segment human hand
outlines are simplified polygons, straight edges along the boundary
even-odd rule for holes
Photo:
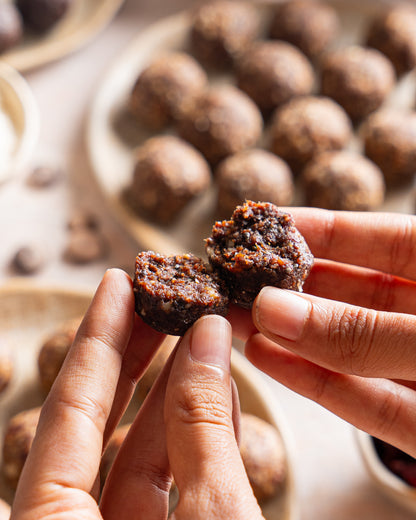
[[[259,368],[286,386],[322,405],[359,428],[396,446],[416,457],[416,218],[408,215],[333,212],[308,208],[291,208],[297,227],[305,237],[316,259],[314,267],[304,287],[304,294],[272,288],[264,288],[257,298],[250,314],[239,309],[233,309],[230,317],[235,333],[246,341],[246,356]]]
[[[140,410],[112,468],[99,503],[98,499],[97,478],[102,451],[130,400],[135,384],[143,373],[164,337],[143,323],[134,313],[134,298],[131,281],[122,271],[109,270],[100,285],[57,379],[43,407],[36,436],[19,482],[10,520],[36,520],[40,518],[103,519],[167,519],[169,492],[173,475],[181,498],[174,514],[174,520],[228,518],[257,520],[262,516],[249,484],[238,450],[233,422],[236,403],[230,372],[231,330],[225,319],[216,316],[202,317],[178,344],[163,371]]]

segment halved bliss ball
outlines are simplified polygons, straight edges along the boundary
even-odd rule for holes
[[[226,315],[228,311],[228,292],[225,285],[212,268],[201,259],[191,254],[167,256],[148,251],[137,254],[134,286],[136,311],[146,323],[155,329],[166,334],[175,335],[183,335],[190,326],[200,317],[207,314],[215,314]]]
[[[313,256],[305,240],[295,226],[292,216],[288,213],[281,211],[272,203],[246,201],[245,205],[237,206],[230,220],[215,223],[211,237],[206,240],[206,249],[209,260],[213,267],[227,284],[231,301],[245,308],[250,308],[259,291],[265,286],[274,286],[301,292],[303,284],[313,265]]]

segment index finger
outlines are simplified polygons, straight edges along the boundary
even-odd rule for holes
[[[412,280],[416,280],[416,264],[413,260],[416,256],[416,216],[403,214],[330,211],[312,208],[287,208],[295,220],[296,226],[304,236],[313,254],[317,257],[374,269]]]
[[[102,448],[104,430],[113,402],[121,367],[123,353],[130,337],[134,315],[134,298],[131,281],[124,272],[117,270],[109,270],[105,275],[88,310],[56,381],[43,407],[36,435],[22,475],[18,491],[25,509],[28,505],[26,494],[33,498],[46,484],[55,484],[62,488],[75,488],[89,493],[92,487],[98,471]]]

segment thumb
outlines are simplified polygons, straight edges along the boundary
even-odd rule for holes
[[[167,386],[165,401],[165,418],[168,454],[173,475],[179,491],[180,499],[175,515],[176,520],[222,518],[249,519],[261,518],[260,510],[255,500],[246,475],[237,444],[233,424],[233,402],[230,369],[231,339],[231,328],[228,322],[222,317],[211,315],[202,318],[188,331],[179,345]]]

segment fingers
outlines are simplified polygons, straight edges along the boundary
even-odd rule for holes
[[[166,339],[166,336],[156,331],[146,324],[136,315],[134,320],[134,324],[130,339],[124,354],[122,362],[118,384],[112,409],[106,425],[104,436],[104,447],[106,445],[113,432],[120,420],[134,392],[136,385],[148,367],[157,350]]]
[[[18,513],[33,508],[33,518],[41,518],[43,514],[36,513],[43,496],[47,495],[48,514],[52,515],[55,505],[60,511],[66,506],[75,511],[75,496],[85,497],[92,487],[98,471],[101,454],[104,428],[111,409],[118,380],[124,351],[128,342],[133,322],[134,310],[134,298],[131,281],[126,274],[118,270],[109,270],[105,275],[95,295],[61,371],[44,405],[35,439],[20,481],[15,510],[16,518],[23,518]],[[79,495],[70,492],[73,487],[86,492]],[[89,507],[96,509],[91,500],[86,499]]]
[[[367,379],[356,376],[337,373],[318,366],[277,345],[259,333],[248,339],[245,351],[247,358],[257,367],[287,387],[306,397],[315,401],[357,427],[396,446],[415,457],[416,453],[414,440],[416,433],[416,411],[414,390],[385,379]]]
[[[122,518],[148,518],[164,520],[168,517],[169,493],[172,478],[167,454],[164,421],[164,400],[168,378],[176,351],[174,350],[143,404],[114,462],[103,491],[100,507],[103,517],[107,520],[119,520],[122,513]]]
[[[304,292],[321,297],[345,302],[351,304],[383,311],[402,312],[410,314],[416,314],[416,283],[411,281],[381,272],[326,260],[318,259],[304,285]]]
[[[414,360],[414,355],[416,340],[416,317],[404,314],[375,311],[313,296],[274,288],[268,287],[262,290],[257,298],[253,307],[253,321],[260,332],[270,339],[305,358],[326,368],[340,372],[371,377],[384,377],[416,380],[416,370]]]
[[[416,280],[416,266],[413,260],[416,255],[416,217],[402,214],[380,213],[338,212],[309,208],[287,208],[295,219],[296,225],[307,241],[314,255],[318,257],[374,269]]]
[[[230,367],[231,339],[231,328],[226,320],[218,316],[204,316],[187,333],[180,344],[173,364],[166,391],[165,411],[166,436],[169,458],[174,478],[179,490],[180,500],[175,513],[175,520],[194,519],[235,518],[261,518],[261,514],[252,492],[241,459],[235,437],[232,414],[232,397]]]

